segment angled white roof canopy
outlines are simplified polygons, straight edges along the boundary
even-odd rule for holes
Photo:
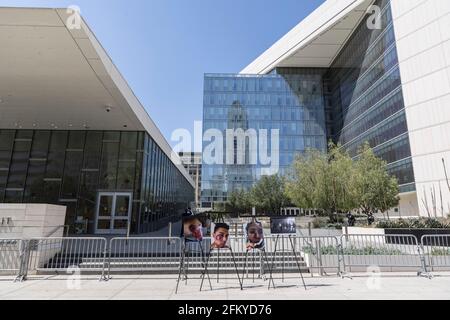
[[[66,9],[16,8],[0,8],[0,129],[102,130],[147,131],[168,157],[172,158],[172,149],[98,41],[85,22],[81,20],[81,29],[69,29],[66,24],[69,16]],[[194,187],[194,183],[182,165],[175,163],[180,171]]]
[[[312,13],[254,61],[240,72],[243,74],[265,74],[277,67],[329,67],[365,14],[368,8],[373,2],[373,0],[328,0]]]

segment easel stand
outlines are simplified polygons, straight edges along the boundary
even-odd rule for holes
[[[265,249],[257,249],[253,248],[251,249],[247,249],[245,255],[245,261],[243,271],[242,282],[242,286],[244,281],[244,280],[247,269],[249,252],[251,251],[253,260],[252,266],[253,270],[252,274],[253,278],[253,284],[255,281],[255,252],[260,252],[260,254],[262,253],[263,260],[264,264],[269,267],[268,268],[270,273],[269,282],[269,289],[271,284],[271,282],[275,288],[275,286],[272,274],[272,270],[268,261],[267,256]],[[264,276],[266,275],[261,272],[260,273],[260,277],[266,277]]]
[[[205,274],[208,278],[209,284],[212,291],[212,286],[210,278],[208,271],[206,267],[206,260],[205,253],[203,248],[202,241],[195,241],[189,242],[185,240],[184,243],[184,247],[182,251],[182,255],[180,259],[179,269],[179,273],[177,283],[175,294],[179,293],[178,292],[179,285],[182,280],[182,273],[187,286],[189,267],[189,253],[197,253],[200,251],[193,251],[189,250],[189,244],[198,244],[200,250],[202,261],[202,269],[204,269],[201,274],[202,280],[202,285],[204,280]]]
[[[288,238],[291,246],[292,252],[294,256],[303,285],[306,291],[307,289],[306,284],[303,275],[299,261],[296,253],[295,248],[294,242],[291,234],[287,237],[282,235],[277,235],[277,237],[275,243],[273,255],[272,260],[272,265],[270,270],[271,278],[273,271],[278,245],[280,238],[283,240]],[[283,283],[284,281],[284,254],[283,257],[282,277]],[[284,240],[281,245],[283,246],[282,251],[284,251]],[[276,288],[272,278],[273,287],[274,289]],[[270,290],[270,281],[268,289]]]
[[[202,275],[206,274],[208,275],[208,279],[209,279],[209,275],[208,268],[212,252],[217,251],[217,283],[219,283],[220,269],[220,253],[222,250],[226,250],[230,252],[234,266],[236,274],[238,278],[239,284],[242,291],[243,287],[242,282],[239,275],[238,269],[233,250],[232,250],[231,247],[228,248],[219,249],[215,248],[211,248],[206,261],[205,268]],[[203,275],[200,290],[201,292],[203,288],[204,279],[204,276]],[[210,286],[212,291],[211,283],[210,281]]]

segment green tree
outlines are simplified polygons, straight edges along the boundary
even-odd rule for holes
[[[357,160],[355,162],[355,173],[352,183],[356,191],[358,208],[366,215],[377,213],[378,211],[385,212],[399,205],[399,188],[397,179],[389,174],[387,170],[387,163],[376,156],[367,142],[359,151]]]
[[[276,214],[280,214],[280,209],[289,205],[290,203],[289,199],[286,195],[285,188],[285,179],[277,175],[270,176],[262,176],[261,178],[252,189],[250,192],[250,194],[252,205],[265,213]]]
[[[227,206],[227,210],[230,211],[235,214],[252,212],[251,211],[252,205],[253,205],[251,200],[250,193],[246,191],[242,190],[234,190],[228,198]]]
[[[303,155],[298,156],[293,165],[293,173],[286,185],[286,193],[292,202],[300,208],[321,210],[327,213],[332,221],[337,221],[337,213],[343,213],[358,209],[367,215],[380,211],[385,212],[399,204],[399,190],[398,183],[395,177],[390,176],[387,170],[386,162],[376,156],[368,144],[364,145],[359,151],[355,161],[340,146],[330,143],[328,153],[323,153],[316,150],[309,150]]]
[[[289,197],[293,204],[300,208],[309,209],[322,209],[323,207],[321,203],[323,188],[325,184],[325,172],[328,166],[326,154],[315,150],[308,150],[305,154],[297,156],[296,160],[294,161],[292,173],[286,183],[286,195]]]
[[[341,212],[340,213],[348,212],[354,209],[357,205],[356,191],[353,184],[351,182],[355,174],[355,168],[353,160],[346,151],[338,145],[331,143],[329,144],[328,163],[329,175],[326,180],[325,189],[328,196],[324,203],[327,205],[329,214]]]
[[[323,153],[316,150],[309,150],[303,155],[298,156],[293,165],[293,173],[287,184],[286,192],[292,202],[300,208],[321,210],[327,213],[332,221],[337,221],[337,213],[352,211],[356,204],[356,193],[353,186],[350,183],[351,179],[354,174],[354,168],[352,160],[348,154],[340,147],[330,143],[328,153]]]

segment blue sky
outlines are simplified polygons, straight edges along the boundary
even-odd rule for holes
[[[322,3],[325,0],[77,0],[61,1],[28,0],[0,0],[0,6],[61,7],[76,5],[80,7],[82,15],[168,141],[174,145],[170,140],[172,132],[179,128],[185,128],[193,132],[194,121],[202,119],[203,89],[203,73],[237,73],[262,53]]]

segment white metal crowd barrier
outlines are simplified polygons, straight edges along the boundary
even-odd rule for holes
[[[70,271],[91,272],[101,274],[103,279],[106,265],[106,260],[107,240],[104,238],[69,238],[60,237],[56,238],[35,238],[27,241],[29,246],[28,255],[28,273],[41,272],[66,272]]]
[[[22,258],[21,258],[25,251],[23,245],[24,247],[24,242],[20,239],[0,239],[0,274],[8,274],[8,275],[12,274],[18,277],[21,268],[21,264]]]
[[[294,245],[296,250],[302,258],[308,270],[311,274],[318,273],[322,276],[331,273],[341,274],[341,262],[342,258],[340,248],[340,242],[336,236],[313,236],[311,237],[293,237]],[[284,248],[288,247],[291,243],[284,243]]]
[[[432,271],[450,271],[450,235],[424,235],[421,239],[421,243],[425,257],[427,267]]]
[[[412,235],[387,235],[381,234],[379,235],[343,235],[341,238],[343,262],[344,271],[349,272],[367,272],[372,268],[371,272],[379,270],[380,272],[387,271],[397,272],[406,271],[412,271],[420,273],[425,271],[423,257],[417,238]]]
[[[179,269],[181,246],[181,242],[180,238],[168,238],[162,237],[160,238],[114,238],[110,241],[107,264],[108,266],[108,276],[113,272],[142,272],[157,271],[174,272]]]
[[[165,273],[175,273],[182,269],[185,274],[203,272],[207,262],[209,273],[235,272],[237,268],[240,272],[267,275],[268,271],[275,273],[297,272],[300,268],[306,273],[325,275],[329,273],[356,272],[365,272],[374,267],[382,271],[414,271],[421,274],[430,271],[450,270],[450,235],[423,236],[420,243],[414,235],[344,235],[339,238],[332,236],[316,237],[273,235],[265,238],[265,250],[248,250],[245,237],[231,237],[229,241],[230,250],[210,250],[211,238],[206,238],[201,242],[186,242],[179,238],[113,238],[109,242],[104,238],[64,238],[0,239],[0,274],[7,272],[23,279],[29,274],[47,272],[66,272],[73,270],[100,274],[102,280],[115,273],[132,272],[146,273],[150,272]]]

